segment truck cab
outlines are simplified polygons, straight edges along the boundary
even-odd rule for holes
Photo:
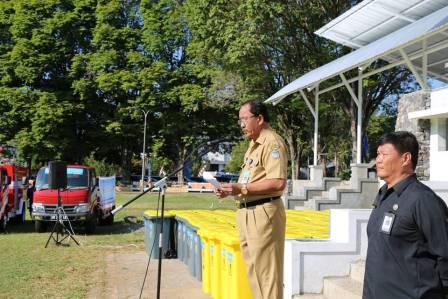
[[[40,169],[36,178],[36,189],[34,193],[34,197],[32,209],[32,217],[35,222],[35,230],[38,232],[44,232],[49,224],[57,220],[56,212],[58,205],[58,196],[60,196],[63,211],[62,220],[68,219],[74,226],[84,226],[86,233],[93,233],[96,229],[97,223],[108,224],[113,224],[113,215],[109,213],[114,207],[107,210],[103,209],[100,204],[101,200],[98,186],[95,174],[95,169],[90,167],[79,165],[67,165],[67,187],[61,190],[49,189],[49,167],[45,166]]]

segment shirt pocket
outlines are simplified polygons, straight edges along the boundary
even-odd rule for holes
[[[254,168],[258,166],[259,166],[260,160],[258,157],[250,157],[247,161],[246,163],[248,164],[250,168]]]
[[[392,229],[391,236],[398,238],[401,240],[405,240],[409,242],[413,242],[418,240],[419,236],[417,228],[413,219],[404,213],[395,213],[394,225],[393,223]]]

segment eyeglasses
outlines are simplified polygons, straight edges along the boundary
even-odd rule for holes
[[[252,116],[241,118],[238,120],[238,124],[241,125],[243,123],[245,123],[245,125],[250,118],[259,117],[256,115],[252,115]]]

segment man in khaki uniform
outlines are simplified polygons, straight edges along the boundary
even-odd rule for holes
[[[286,184],[287,172],[287,154],[285,144],[282,138],[270,128],[266,106],[262,103],[257,101],[249,101],[242,104],[239,113],[239,123],[242,130],[247,137],[251,139],[249,147],[245,155],[238,183],[222,184],[221,189],[216,190],[216,194],[222,198],[231,195],[235,196],[239,208],[237,212],[237,223],[240,235],[240,246],[247,270],[248,277],[252,294],[255,299],[281,299],[283,295],[283,269],[285,230],[286,219],[284,207],[280,197]]]

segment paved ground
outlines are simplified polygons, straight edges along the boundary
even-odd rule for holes
[[[148,259],[148,255],[143,251],[139,251],[134,253],[112,253],[105,256],[107,266],[96,273],[98,281],[89,293],[87,298],[92,299],[106,299],[115,298],[119,299],[130,298],[135,299],[139,298]],[[211,299],[211,297],[202,292],[202,284],[195,277],[191,276],[186,265],[177,259],[164,259],[162,263],[162,269],[161,298],[172,299]],[[151,260],[142,298],[156,298],[157,274],[158,260]]]

